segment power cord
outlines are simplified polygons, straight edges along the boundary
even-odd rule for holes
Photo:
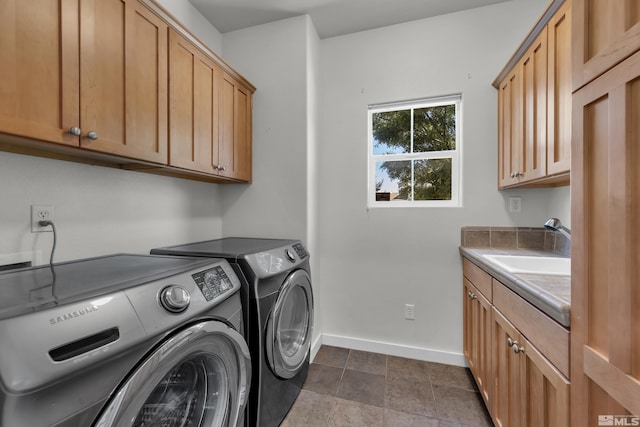
[[[42,220],[44,221],[39,221],[39,225],[43,227],[47,226],[51,226],[52,227],[53,235],[53,241],[52,248],[50,256],[50,260],[49,264],[53,267],[53,260],[57,242],[57,235],[55,226],[53,222],[49,220]]]
[[[52,227],[53,235],[53,242],[50,256],[49,265],[52,275],[52,281],[50,284],[42,286],[38,288],[30,290],[30,298],[31,300],[33,291],[33,297],[38,300],[43,299],[40,297],[36,297],[34,292],[50,287],[51,299],[44,303],[44,305],[52,304],[56,305],[58,304],[56,292],[56,273],[54,267],[53,261],[57,242],[57,235],[55,226],[53,222],[49,220],[38,221],[38,224],[43,227],[50,226]]]

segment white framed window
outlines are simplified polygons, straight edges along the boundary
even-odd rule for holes
[[[460,94],[429,98],[419,100],[385,104],[369,105],[368,114],[368,207],[461,207],[461,171],[460,164],[462,141],[461,133],[462,113],[461,108],[462,98]]]

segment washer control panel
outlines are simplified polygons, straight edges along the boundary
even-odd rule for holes
[[[210,301],[215,298],[234,288],[234,285],[224,270],[221,266],[217,266],[211,269],[197,273],[192,275],[193,279],[207,301]]]

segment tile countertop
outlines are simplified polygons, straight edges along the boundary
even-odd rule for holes
[[[492,254],[528,256],[559,256],[559,254],[543,250],[525,249],[469,248],[460,246],[460,253],[524,299],[568,329],[570,325],[570,310],[571,280],[570,276],[545,275],[510,273],[485,259],[483,254]]]

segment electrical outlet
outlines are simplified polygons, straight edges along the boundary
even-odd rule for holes
[[[405,304],[405,319],[412,320],[416,319],[415,318],[415,312],[414,314],[415,306],[412,304]]]
[[[38,222],[47,220],[52,221],[54,220],[54,209],[53,205],[31,205],[31,231],[35,233],[36,232],[52,232],[53,230],[51,226],[41,226]]]
[[[512,212],[517,213],[521,212],[521,197],[509,197],[509,211]]]

